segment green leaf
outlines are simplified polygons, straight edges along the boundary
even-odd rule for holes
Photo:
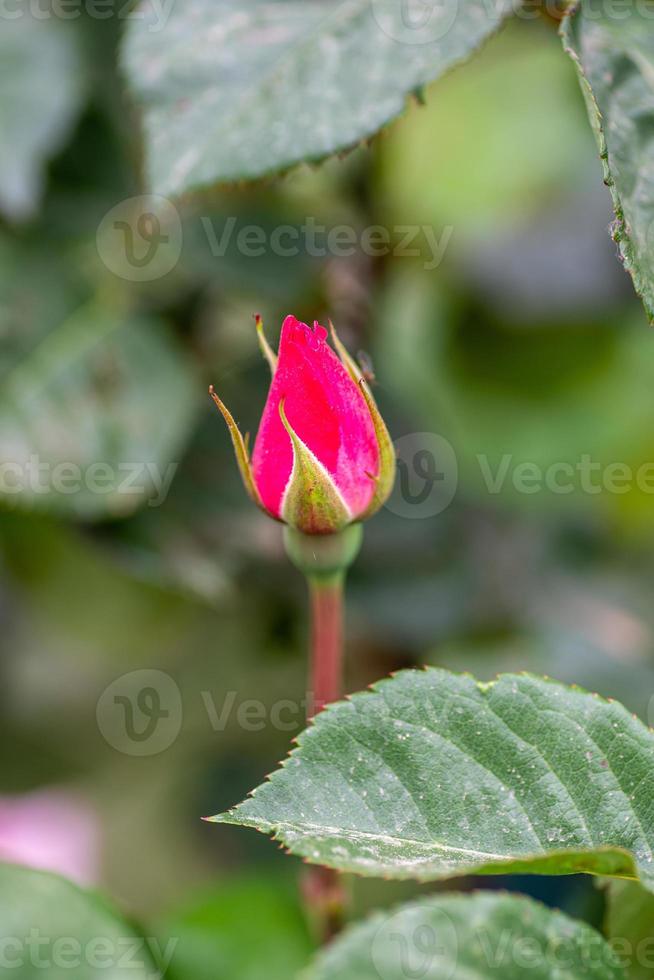
[[[314,947],[309,935],[305,918],[299,904],[297,885],[259,876],[255,879],[230,879],[218,889],[186,904],[184,908],[168,917],[157,931],[163,941],[172,936],[178,939],[169,980],[260,980],[264,973],[267,980],[290,980],[308,962]]]
[[[160,947],[145,940],[107,904],[99,896],[82,890],[59,876],[12,865],[0,865],[0,920],[2,924],[3,971],[14,980],[33,980],[37,976],[47,980],[153,980],[160,975],[152,954],[158,959]],[[166,952],[173,952],[169,945]]]
[[[162,194],[177,194],[220,181],[257,177],[305,160],[317,160],[369,137],[402,111],[408,95],[467,57],[502,21],[511,8],[505,0],[489,5],[480,0],[445,0],[414,22],[395,0],[292,0],[288,3],[252,0],[246,6],[235,0],[191,0],[173,7],[163,26],[153,6],[143,6],[143,20],[131,19],[123,52],[125,69],[135,99],[144,109],[150,185]]]
[[[649,4],[630,4],[615,15],[606,7],[598,7],[589,0],[582,0],[566,17],[562,25],[562,35],[565,47],[577,66],[591,121],[600,149],[606,182],[611,191],[616,217],[612,230],[622,261],[632,277],[636,290],[643,300],[650,319],[654,321],[654,22]]]
[[[651,980],[654,973],[654,895],[647,892],[637,883],[612,881],[607,885],[607,912],[605,932],[615,950],[628,965],[627,974],[629,980]]]
[[[320,954],[312,968],[305,974],[306,980],[407,980],[412,977],[428,980],[446,980],[456,977],[484,980],[491,977],[507,980],[548,980],[563,976],[569,980],[624,980],[625,975],[618,959],[604,939],[590,927],[526,898],[506,894],[478,893],[470,896],[447,896],[425,899],[402,906],[394,912],[378,915],[348,931]]]
[[[51,243],[18,241],[8,234],[0,232],[0,336],[2,340],[0,347],[0,391],[2,378],[33,348],[52,330],[71,315],[81,302],[82,294],[75,281],[74,273],[62,254],[63,250],[53,248]]]
[[[145,501],[162,503],[180,460],[183,443],[193,420],[199,391],[190,364],[161,321],[140,316],[127,316],[93,305],[79,310],[62,325],[51,332],[13,364],[3,377],[0,398],[0,456],[3,461],[0,483],[0,500],[9,505],[42,509],[87,519],[126,515]]]
[[[582,691],[528,675],[503,675],[492,684],[481,684],[470,676],[429,669],[404,672],[320,713],[281,768],[245,802],[216,821],[254,827],[272,834],[293,852],[312,862],[366,875],[433,880],[468,874],[519,873],[567,874],[577,872],[639,878],[654,891],[654,734],[622,707]]]
[[[84,71],[75,27],[53,15],[36,17],[28,5],[11,5],[11,15],[3,16],[0,34],[0,199],[0,211],[12,218],[25,218],[33,213],[41,195],[44,165],[50,156],[62,146],[81,107],[85,86]]]

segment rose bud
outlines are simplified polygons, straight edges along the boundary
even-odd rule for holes
[[[346,351],[330,323],[332,339],[338,358],[327,342],[327,330],[316,322],[312,328],[289,315],[283,323],[278,357],[265,340],[260,317],[256,318],[260,346],[272,370],[272,381],[250,461],[247,445],[233,418],[211,386],[210,393],[228,424],[245,487],[254,501],[272,517],[307,535],[328,535],[371,516],[383,505],[392,490],[395,474],[395,456],[392,442],[360,368]]]

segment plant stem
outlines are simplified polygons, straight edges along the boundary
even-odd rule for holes
[[[307,868],[301,881],[301,890],[308,918],[318,942],[325,944],[329,942],[343,930],[346,920],[345,911],[347,903],[347,894],[338,871],[316,865]]]
[[[344,572],[338,572],[328,578],[308,577],[311,608],[311,631],[310,704],[307,711],[309,719],[322,710],[328,704],[338,700],[342,695],[343,671],[343,610]]]
[[[310,665],[307,711],[308,720],[323,710],[326,705],[338,700],[343,694],[343,607],[345,572],[341,570],[328,577],[308,575],[311,616]],[[307,868],[303,884],[303,892],[310,916],[322,942],[328,942],[343,929],[345,916],[344,912],[347,898],[340,875],[334,870],[319,866]]]
[[[311,610],[310,671],[308,689],[307,714],[309,720],[329,704],[340,699],[343,693],[343,624],[344,586],[346,571],[359,551],[362,535],[361,525],[351,525],[343,531],[332,535],[318,536],[307,536],[287,527],[284,534],[285,546],[290,559],[304,574],[308,582]],[[330,941],[344,926],[347,896],[339,872],[320,866],[312,866],[307,869],[302,882],[302,890],[308,913],[316,931],[323,942]]]

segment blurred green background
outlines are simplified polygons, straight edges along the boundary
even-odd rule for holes
[[[376,395],[400,450],[402,479],[389,505],[366,529],[365,547],[350,579],[348,621],[348,689],[356,690],[396,668],[431,663],[488,677],[507,669],[539,671],[619,699],[648,722],[654,684],[652,467],[648,486],[634,476],[654,459],[654,347],[643,312],[606,231],[613,215],[577,80],[550,23],[511,23],[469,64],[449,75],[368,146],[317,168],[303,167],[279,179],[215,192],[168,208],[169,225],[132,227],[138,251],[168,234],[161,267],[130,265],[125,228],[141,208],[141,138],[117,65],[121,23],[82,16],[74,21],[16,19],[0,37],[0,227],[0,454],[4,478],[0,506],[0,604],[2,655],[0,858],[17,854],[9,814],[32,800],[38,837],[40,799],[73,800],[91,829],[86,877],[159,933],[187,937],[176,961],[198,978],[259,978],[263,956],[270,978],[288,978],[312,947],[294,895],[298,863],[252,832],[203,824],[200,818],[238,802],[283,758],[302,723],[306,626],[304,584],[283,556],[279,527],[254,510],[242,490],[226,430],[205,392],[213,382],[245,430],[255,432],[269,379],[257,347],[252,314],[260,311],[275,341],[283,315],[334,320],[350,350],[368,352],[377,376]],[[103,692],[130,689],[124,674],[163,671],[179,694],[169,746],[130,743],[103,711]],[[280,225],[306,226],[307,218],[325,227],[386,228],[394,248],[387,255],[277,254],[268,237]],[[140,492],[16,488],[13,465],[37,458],[51,474],[59,463],[138,470]],[[588,880],[520,879],[519,886],[597,923],[601,900]],[[565,493],[539,483],[527,493],[513,477],[521,464],[577,467],[585,457],[592,462],[593,487],[576,478]],[[356,911],[412,893],[415,887],[353,881]],[[264,230],[267,244],[258,258],[244,253],[236,233],[250,224]],[[435,269],[425,226],[448,248]],[[603,479],[612,463],[629,468],[619,487]],[[491,493],[485,478],[505,466],[507,478]],[[419,227],[409,255],[399,242],[414,224]],[[224,255],[216,245],[231,219],[234,230]],[[151,474],[173,476],[160,494]],[[283,725],[270,710],[290,701]]]

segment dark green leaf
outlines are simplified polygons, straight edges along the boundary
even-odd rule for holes
[[[123,316],[94,305],[80,310],[18,360],[3,378],[0,402],[0,454],[4,463],[0,495],[5,503],[62,512],[84,518],[126,515],[147,499],[162,502],[173,477],[194,412],[199,391],[183,351],[179,349],[161,321],[137,316]]]
[[[471,896],[447,896],[426,899],[403,906],[394,912],[375,916],[365,923],[349,930],[322,953],[306,975],[306,980],[407,980],[411,977],[423,980],[448,980],[455,977],[483,980],[493,977],[503,980],[523,980],[527,975],[534,980],[547,980],[565,976],[566,980],[624,980],[625,975],[619,961],[603,938],[585,923],[577,922],[526,898],[503,894],[479,893]]]
[[[305,160],[317,160],[369,137],[402,110],[409,94],[467,57],[501,22],[511,7],[506,1],[488,5],[481,0],[450,0],[410,16],[396,0],[292,0],[288,2],[253,0],[246,5],[232,0],[192,0],[173,7],[164,24],[153,7],[144,7],[142,20],[131,20],[124,50],[124,64],[133,94],[144,109],[150,184],[160,194],[177,194],[221,181],[256,177]]]
[[[152,954],[158,959],[159,946],[153,947],[96,895],[86,892],[59,876],[11,865],[0,865],[0,920],[2,924],[2,972],[16,980],[33,980],[37,976],[47,980],[127,980],[152,980],[159,975]]]
[[[272,834],[293,852],[313,862],[367,875],[432,880],[472,873],[587,873],[640,878],[647,888],[654,889],[654,734],[617,703],[531,675],[505,675],[489,685],[476,682],[471,676],[430,669],[404,672],[326,710],[300,738],[298,747],[280,769],[245,802],[216,821],[254,827]]]
[[[654,20],[650,4],[628,4],[617,13],[611,8],[583,0],[567,16],[562,26],[564,45],[576,64],[603,162],[606,182],[611,190],[616,216],[612,231],[625,267],[632,276],[637,292],[642,297],[650,319],[654,319]]]
[[[42,16],[35,16],[34,11],[42,8],[11,4],[11,14],[2,17],[0,36],[0,203],[0,209],[11,218],[22,218],[32,213],[40,197],[45,161],[62,145],[80,108],[85,85],[83,68],[74,27],[42,9]]]

